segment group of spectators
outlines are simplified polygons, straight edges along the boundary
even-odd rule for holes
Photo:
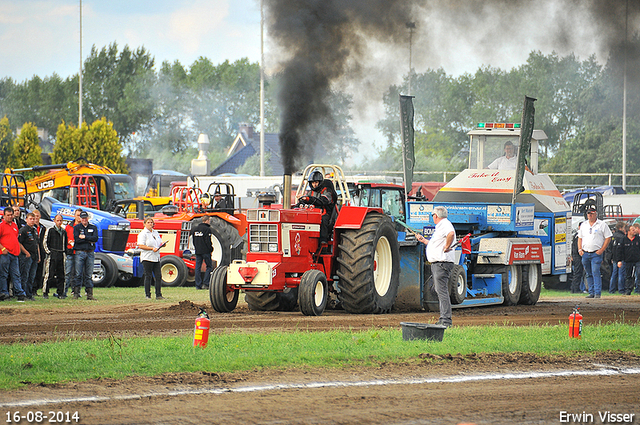
[[[579,227],[573,253],[573,277],[571,287],[571,293],[585,292],[589,294],[586,298],[600,298],[602,290],[602,268],[603,262],[611,262],[611,276],[609,284],[609,292],[630,295],[634,292],[640,294],[640,223],[628,224],[621,221],[616,223],[613,233],[606,223],[598,219],[595,207],[587,209],[587,219]],[[609,246],[611,246],[611,257],[605,255]]]
[[[75,300],[81,297],[81,286],[85,286],[87,300],[94,300],[92,279],[95,245],[98,239],[98,228],[88,222],[89,216],[87,212],[80,209],[75,211],[74,222],[63,226],[63,217],[59,214],[54,217],[54,225],[47,229],[40,223],[41,215],[37,209],[26,214],[24,221],[21,217],[21,210],[19,206],[5,207],[0,225],[0,302],[11,298],[11,289],[18,302],[34,301],[38,290],[42,288],[42,298],[49,298],[50,289],[55,288],[53,296],[62,299],[67,297],[68,291],[71,287]]]

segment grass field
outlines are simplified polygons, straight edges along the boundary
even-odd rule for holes
[[[589,331],[581,340],[569,339],[567,325],[562,323],[537,326],[511,326],[506,322],[499,326],[466,326],[447,329],[443,342],[415,341],[403,341],[400,329],[373,329],[365,331],[285,332],[255,333],[251,334],[229,332],[211,335],[208,346],[204,349],[192,346],[192,336],[132,338],[118,336],[96,339],[76,339],[71,335],[63,340],[36,344],[21,343],[1,345],[0,356],[0,389],[18,388],[28,383],[53,383],[79,381],[100,377],[118,379],[137,375],[152,376],[168,372],[234,372],[265,368],[311,367],[341,368],[356,365],[377,365],[383,362],[408,362],[419,361],[419,355],[426,353],[437,355],[451,354],[528,352],[538,354],[580,355],[611,350],[619,350],[640,355],[640,326],[636,323],[617,322],[590,326]],[[145,302],[171,304],[187,299],[199,304],[209,304],[209,291],[198,291],[193,288],[164,288],[163,293],[167,300],[145,300],[143,288],[99,288],[94,292],[99,301],[44,299],[26,303],[4,302],[0,306],[33,311],[48,309],[73,309],[73,305],[92,303],[107,305],[125,305]],[[570,297],[583,298],[582,294],[543,290],[542,297]]]
[[[419,355],[425,353],[438,355],[457,353],[528,352],[538,354],[552,354],[571,355],[616,350],[640,354],[640,326],[616,323],[590,327],[589,335],[580,340],[567,338],[568,330],[567,325],[518,327],[512,326],[457,327],[448,329],[442,342],[418,341],[404,341],[398,329],[379,329],[360,332],[333,331],[327,332],[278,332],[258,334],[229,333],[220,335],[212,335],[206,348],[192,347],[192,337],[142,338],[114,338],[87,340],[69,340],[36,344],[15,344],[3,346],[0,355],[0,389],[17,388],[28,383],[53,383],[85,380],[97,377],[118,379],[135,375],[153,376],[166,372],[233,372],[264,368],[313,367],[337,368],[355,365],[377,365],[384,361],[405,362],[417,361]]]

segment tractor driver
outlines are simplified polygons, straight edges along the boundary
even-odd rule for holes
[[[298,205],[312,205],[323,210],[320,232],[320,243],[329,242],[333,224],[333,215],[336,210],[337,194],[331,180],[325,179],[319,170],[312,172],[308,179],[311,190],[305,195],[298,199]]]
[[[504,155],[496,159],[490,164],[486,168],[493,169],[510,169],[514,170],[517,169],[517,156],[515,153],[515,146],[511,141],[507,141],[504,145]]]

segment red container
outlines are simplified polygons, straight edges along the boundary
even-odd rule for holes
[[[210,321],[207,316],[205,312],[201,311],[201,314],[196,318],[195,323],[194,335],[193,346],[200,346],[203,348],[205,348],[208,342],[209,333],[210,325]]]
[[[579,311],[579,307],[576,307],[569,317],[569,338],[576,338],[581,339],[582,327],[582,321],[583,317]]]

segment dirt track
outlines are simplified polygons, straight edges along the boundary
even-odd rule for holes
[[[0,411],[79,411],[80,423],[127,424],[201,423],[392,424],[454,424],[464,422],[488,424],[560,424],[560,412],[593,414],[593,420],[583,423],[601,423],[598,412],[635,415],[631,423],[640,423],[640,358],[619,351],[575,358],[533,356],[525,354],[450,356],[437,357],[426,353],[414,362],[385,364],[375,368],[353,368],[345,370],[263,370],[232,374],[201,373],[191,374],[168,374],[151,378],[133,378],[122,381],[101,380],[52,386],[32,385],[23,390],[0,393]],[[132,336],[142,334],[169,335],[191,333],[197,307],[189,301],[115,306],[79,303],[61,311],[42,311],[36,315],[22,309],[0,306],[0,342],[39,342],[68,336],[81,337],[107,336],[111,333]],[[518,325],[565,322],[576,301],[580,302],[586,325],[619,320],[637,324],[640,317],[640,296],[617,296],[594,300],[563,298],[543,299],[535,307],[492,307],[454,310],[454,325],[462,326],[492,323]],[[351,315],[341,311],[330,311],[319,317],[306,317],[298,313],[255,313],[242,306],[231,314],[211,314],[213,332],[264,332],[279,330],[369,329],[373,327],[399,327],[401,321],[428,322],[438,319],[433,313],[403,312],[386,315]],[[575,371],[583,375],[552,376],[546,375],[512,379],[487,378],[488,374],[533,372]],[[434,381],[407,383],[407,378],[428,378]],[[65,402],[42,403],[45,398],[70,399]],[[99,401],[79,401],[78,397],[104,397]],[[19,401],[28,402],[23,406],[5,404]],[[605,375],[591,375],[604,369],[608,371]],[[335,382],[329,386],[321,386],[318,382]],[[455,378],[438,382],[436,378]],[[280,388],[263,386],[281,384]]]
[[[87,304],[83,299],[65,309],[38,310],[36,315],[32,310],[6,307],[0,303],[0,343],[25,342],[37,342],[68,337],[105,337],[112,333],[116,335],[169,335],[192,332],[199,306],[213,312],[210,305],[188,301],[118,305]],[[615,321],[638,322],[640,315],[640,296],[615,296],[592,300],[574,297],[541,299],[536,306],[517,306],[513,307],[495,306],[459,309],[454,310],[454,326],[496,324],[528,325],[533,324],[553,324],[566,321],[576,303],[580,303],[585,325]],[[337,329],[368,329],[374,327],[400,327],[400,322],[433,322],[438,319],[436,313],[414,312],[400,312],[384,315],[354,315],[341,311],[326,311],[321,317],[307,317],[298,312],[250,312],[245,304],[241,304],[234,312],[225,314],[210,314],[212,332],[240,331],[245,332],[262,332],[303,329],[313,331]]]

